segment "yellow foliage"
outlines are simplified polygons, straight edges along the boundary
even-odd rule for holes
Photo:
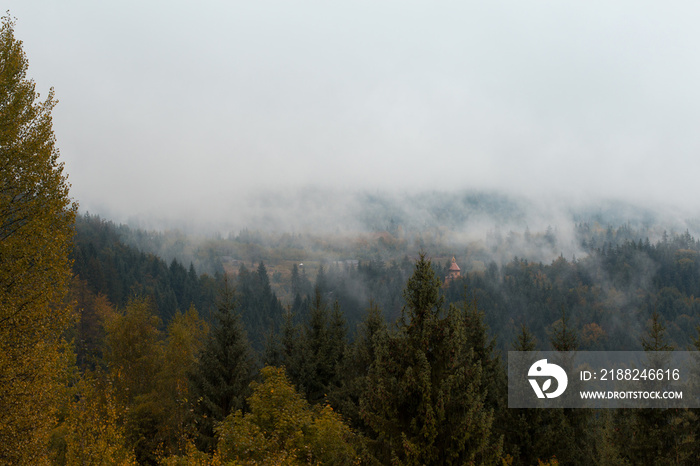
[[[159,464],[163,466],[220,466],[224,464],[216,454],[214,457],[198,450],[191,441],[186,444],[183,455],[175,456],[170,456],[159,461]],[[230,466],[229,462],[226,466]]]
[[[191,414],[191,408],[189,382],[188,374],[193,371],[197,363],[197,358],[205,340],[208,329],[207,324],[200,318],[192,305],[186,313],[177,312],[168,326],[168,334],[164,349],[164,357],[159,371],[156,390],[165,415],[161,428],[163,436],[171,441],[164,445],[168,453],[185,453],[192,444],[187,441],[194,436],[194,426]]]
[[[582,332],[582,338],[585,344],[590,345],[598,343],[603,340],[607,337],[606,332],[598,324],[593,322],[585,325]]]
[[[77,207],[68,196],[69,186],[58,158],[52,126],[51,112],[55,103],[51,90],[44,102],[38,102],[34,83],[26,77],[27,61],[20,42],[14,38],[14,22],[6,15],[0,29],[0,149],[0,270],[0,464],[47,464],[49,436],[54,425],[60,393],[60,380],[66,368],[66,359],[62,353],[61,335],[70,326],[73,317],[69,305],[62,304],[71,274],[69,256],[74,218]]]
[[[252,384],[254,391],[249,400],[251,411],[244,415],[239,411],[227,417],[218,428],[219,441],[217,455],[221,460],[239,462],[233,464],[355,464],[358,455],[354,445],[356,438],[348,426],[343,423],[339,415],[328,406],[315,410],[304,400],[287,379],[283,368],[266,367],[261,370],[264,382]]]
[[[115,384],[117,398],[119,402],[126,406],[131,405],[137,396],[150,393],[155,385],[155,376],[162,364],[162,350],[159,330],[160,320],[155,314],[150,301],[144,298],[134,298],[128,304],[124,310],[105,317],[106,343],[105,358],[107,362]]]
[[[115,399],[112,384],[108,381],[100,382],[89,376],[87,376],[78,382],[76,400],[71,404],[66,422],[67,433],[66,440],[66,465],[135,465],[136,462],[132,451],[126,447],[123,429],[119,422],[122,413]]]

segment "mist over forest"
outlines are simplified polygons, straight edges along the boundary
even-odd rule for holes
[[[577,229],[577,225],[585,224],[596,230],[625,228],[629,232],[624,239],[658,241],[666,234],[690,233],[693,237],[700,233],[700,216],[692,209],[677,206],[595,198],[585,201],[553,196],[549,199],[521,196],[493,190],[433,191],[404,192],[392,191],[344,191],[309,187],[302,190],[262,192],[250,196],[246,205],[228,209],[227,205],[237,205],[235,201],[222,200],[220,218],[216,221],[198,221],[182,217],[132,217],[122,222],[107,215],[102,217],[135,231],[123,234],[127,244],[157,255],[168,261],[176,259],[184,263],[193,263],[199,272],[213,272],[218,265],[210,260],[212,256],[231,256],[233,245],[226,249],[222,244],[248,242],[272,248],[286,242],[291,250],[285,253],[287,259],[303,260],[310,257],[317,261],[391,259],[407,253],[414,257],[422,247],[430,256],[463,255],[487,263],[493,261],[501,266],[516,257],[538,262],[549,262],[561,256],[569,260],[589,254],[581,244],[585,239]],[[251,262],[271,259],[273,255],[250,248],[235,251],[236,259]],[[214,253],[201,251],[218,243],[222,249]],[[391,238],[392,246],[375,244],[381,236],[385,244]],[[315,243],[329,243],[325,249]]]
[[[274,209],[258,213],[260,221],[235,231],[195,231],[190,228],[146,229],[86,213],[78,215],[74,234],[72,294],[80,320],[75,336],[77,364],[85,373],[115,364],[117,342],[130,339],[128,328],[140,329],[139,338],[171,348],[181,325],[189,326],[186,335],[204,335],[191,340],[188,378],[192,391],[209,396],[227,354],[250,357],[248,364],[237,358],[228,364],[261,367],[251,400],[292,384],[300,397],[317,407],[326,402],[363,440],[336,440],[349,451],[325,458],[323,448],[312,455],[334,465],[338,457],[390,463],[388,456],[372,442],[380,427],[368,418],[368,403],[395,403],[396,397],[366,388],[395,378],[391,351],[418,324],[426,326],[431,343],[453,355],[465,350],[479,369],[467,379],[481,387],[479,402],[467,397],[464,407],[493,406],[475,412],[489,416],[472,427],[488,435],[487,448],[473,446],[461,451],[478,458],[496,458],[525,465],[547,458],[547,464],[588,464],[603,456],[603,464],[618,464],[621,457],[646,461],[682,457],[680,464],[692,464],[696,457],[692,410],[659,410],[667,419],[660,428],[656,417],[643,411],[546,410],[543,414],[506,408],[504,367],[507,351],[623,351],[694,350],[700,347],[700,247],[696,218],[620,201],[551,206],[492,192],[428,192],[409,195],[357,194],[350,203],[329,203],[320,190],[309,190],[306,197],[285,200],[284,215],[315,219],[285,230]],[[191,462],[204,452],[247,457],[240,449],[249,437],[235,418],[194,403],[191,422],[201,423],[188,435],[190,451],[171,443],[168,450]],[[142,463],[157,462],[156,450],[173,441],[171,434],[160,433],[150,441],[136,433],[134,454]],[[156,408],[140,398],[129,401],[144,418],[127,417],[127,427],[159,419]],[[431,323],[421,320],[415,296],[431,296]],[[675,437],[679,423],[688,435],[682,443],[669,443],[658,431]],[[453,325],[467,335],[457,346],[444,332]],[[271,400],[248,409],[251,419],[263,405],[274,414],[280,407]],[[529,435],[540,435],[543,425],[551,426],[546,442],[530,443]],[[237,383],[255,378],[237,369],[228,375]],[[218,416],[220,424],[205,424],[208,416]],[[641,430],[651,436],[638,439],[630,433]],[[662,448],[647,452],[649,442]],[[378,369],[390,372],[379,380]]]
[[[664,365],[669,351],[700,351],[700,138],[699,4],[695,2],[461,2],[181,1],[49,2],[12,1],[0,24],[0,464],[197,466],[240,465],[690,465],[700,460],[700,405],[665,405],[661,408],[562,408],[561,398],[544,409],[509,408],[508,353],[643,351],[652,364]],[[566,372],[562,377],[530,372],[520,381],[532,398],[565,391]],[[663,367],[650,367],[644,393],[661,393]],[[689,387],[700,386],[700,370],[693,366],[681,375]],[[538,391],[531,377],[548,376]]]
[[[232,216],[228,221],[248,225],[238,230],[214,231],[188,224],[161,229],[145,228],[146,223],[118,224],[87,214],[83,222],[107,221],[118,242],[159,258],[167,264],[177,263],[211,277],[227,274],[233,277],[255,271],[263,264],[272,290],[283,309],[299,307],[298,299],[313,295],[313,288],[323,281],[328,302],[339,302],[352,336],[371,302],[382,305],[388,323],[399,317],[403,303],[401,291],[411,263],[423,252],[432,261],[443,280],[453,256],[461,270],[461,280],[445,291],[450,300],[477,299],[500,349],[506,350],[522,324],[527,326],[544,342],[564,309],[573,325],[590,340],[592,331],[601,331],[590,348],[637,349],[648,319],[662,301],[672,308],[671,334],[678,347],[688,346],[695,338],[694,291],[673,283],[664,286],[659,270],[674,264],[663,264],[656,250],[668,246],[679,257],[697,262],[698,217],[684,217],[682,212],[617,201],[571,202],[560,200],[546,202],[489,191],[432,191],[413,193],[362,192],[340,196],[324,189],[310,189],[285,197],[278,194],[262,196],[242,213],[242,219]],[[528,281],[518,290],[503,288],[514,275],[523,274]],[[395,275],[391,287],[371,282],[370,274]],[[586,300],[606,308],[605,313],[577,307],[576,300]],[[298,268],[307,285],[292,284],[292,271]],[[252,338],[262,345],[262,328],[248,328]],[[529,297],[529,287],[544,288],[538,298]],[[304,321],[302,307],[294,310],[299,323]],[[627,279],[620,282],[621,266]],[[166,315],[173,313],[176,306],[172,303]],[[573,296],[585,289],[586,296]]]

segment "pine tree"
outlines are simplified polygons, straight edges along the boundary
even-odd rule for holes
[[[537,347],[537,339],[523,323],[521,329],[512,345],[514,351],[535,351]]]
[[[497,416],[496,424],[502,424],[497,417],[506,409],[507,387],[506,376],[501,359],[496,352],[496,339],[489,336],[489,332],[484,320],[484,313],[479,309],[475,300],[470,301],[466,299],[466,289],[465,298],[458,306],[466,333],[467,342],[474,352],[474,357],[481,362],[483,373],[483,385],[487,393],[486,402],[488,407],[495,410]]]
[[[89,290],[87,282],[76,276],[73,280],[70,293],[70,299],[74,304],[79,321],[75,331],[75,340],[77,364],[82,371],[95,369],[103,360],[103,344],[105,336],[104,323],[104,317],[114,313],[112,306],[103,294],[96,295]]]
[[[213,451],[215,445],[214,424],[221,421],[230,413],[242,408],[249,391],[249,385],[254,375],[254,363],[251,349],[237,313],[235,293],[225,278],[215,313],[216,324],[211,330],[196,368],[191,377],[192,398],[195,405],[195,415],[199,434],[197,442],[199,448],[204,451]]]
[[[570,326],[568,318],[564,309],[562,309],[562,318],[553,324],[550,340],[551,345],[555,351],[565,352],[568,351],[575,351],[578,347],[578,339],[575,331]]]
[[[661,321],[661,317],[658,312],[653,311],[647,334],[642,337],[641,341],[644,351],[672,351],[674,350],[673,346],[668,343],[666,336],[666,328]]]
[[[279,351],[279,356],[274,358],[279,361],[280,365],[284,365],[290,378],[294,381],[298,380],[303,376],[302,372],[304,362],[307,358],[304,340],[301,335],[301,327],[295,323],[294,315],[291,311],[286,314],[281,333],[281,341]],[[268,366],[269,361],[265,361]]]
[[[296,300],[297,295],[301,300],[301,297],[305,296],[310,293],[312,288],[311,284],[309,280],[306,276],[302,267],[302,271],[300,274],[299,267],[295,263],[292,268],[291,283],[291,291],[292,295]]]
[[[39,464],[46,457],[49,432],[55,420],[59,378],[66,365],[61,339],[64,332],[71,324],[72,314],[69,306],[61,303],[67,291],[71,274],[69,255],[74,220],[77,207],[69,198],[69,187],[55,142],[51,113],[56,103],[52,88],[42,103],[35,91],[35,83],[27,77],[28,63],[20,41],[14,37],[14,22],[8,15],[2,18],[0,33],[0,464]]]
[[[282,363],[287,369],[291,380],[310,403],[315,404],[323,400],[339,383],[337,370],[345,354],[346,336],[345,321],[339,307],[336,303],[332,312],[328,310],[328,306],[323,299],[318,287],[310,307],[308,320],[301,329],[293,325],[292,314],[288,315],[283,329],[282,342]]]
[[[238,308],[241,314],[242,322],[251,338],[251,346],[258,351],[262,351],[265,343],[263,336],[268,332],[277,330],[282,325],[284,310],[272,289],[266,268],[262,260],[255,272],[250,272],[243,265],[239,270],[237,281]]]
[[[493,410],[486,406],[486,391],[484,383],[484,367],[469,342],[464,313],[454,306],[450,306],[445,316],[442,308],[441,283],[430,263],[422,253],[404,291],[405,306],[396,333],[378,335],[376,341],[376,356],[368,375],[366,390],[360,404],[362,417],[374,432],[375,452],[380,461],[401,464],[500,464],[502,440],[492,434]]]
[[[505,432],[505,451],[512,456],[514,465],[536,465],[539,459],[551,457],[553,453],[543,438],[543,434],[551,420],[550,410],[532,409],[506,409],[506,421],[502,424]],[[525,352],[530,351],[535,351],[537,346],[537,340],[527,327],[523,324],[516,338],[511,344],[512,350]],[[526,380],[517,380],[511,383],[511,389],[516,391],[526,391],[531,394],[531,388]],[[514,362],[519,365],[524,363]]]
[[[328,291],[328,281],[323,264],[321,264],[317,273],[314,289],[319,292],[323,294]]]
[[[378,306],[371,300],[364,319],[360,325],[356,338],[348,350],[339,367],[338,373],[339,377],[339,386],[329,393],[330,403],[338,409],[353,427],[365,433],[370,433],[369,428],[362,420],[360,414],[360,399],[365,391],[369,369],[375,358],[376,338],[378,334],[387,332],[387,325]]]
[[[620,435],[617,440],[617,444],[625,446],[622,451],[632,464],[653,464],[657,465],[686,464],[696,464],[692,461],[679,461],[690,448],[685,444],[688,440],[689,426],[686,420],[691,413],[685,410],[644,408],[634,410],[629,414],[623,410],[619,412],[617,418]],[[666,329],[658,312],[653,312],[646,334],[640,339],[644,349],[649,355],[649,367],[664,367],[663,361],[667,358],[662,352],[673,351],[673,347],[668,342],[666,335]]]
[[[540,456],[540,458],[555,457],[564,464],[570,464],[585,465],[593,463],[594,419],[592,409],[573,409],[569,408],[561,409],[553,408],[547,410],[543,417],[542,422],[545,451],[552,452]],[[571,326],[566,311],[562,308],[562,316],[560,320],[554,323],[550,337],[550,344],[555,351],[566,352],[572,352],[578,350],[578,339],[575,331]],[[571,367],[572,356],[564,356],[558,363],[564,367]],[[575,390],[575,380],[571,380],[569,390]],[[572,373],[570,368],[568,373]]]

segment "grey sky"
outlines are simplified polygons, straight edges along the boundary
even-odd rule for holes
[[[75,196],[83,209],[123,218],[160,211],[162,217],[231,215],[260,189],[279,190],[281,196],[292,196],[296,189],[310,185],[336,189],[394,190],[488,188],[542,197],[617,197],[642,202],[653,200],[700,207],[700,85],[700,6],[697,2],[615,1],[330,2],[326,1],[69,1],[9,0],[8,9],[17,18],[16,33],[29,57],[29,73],[44,96],[52,85],[60,102],[54,113],[55,130]]]

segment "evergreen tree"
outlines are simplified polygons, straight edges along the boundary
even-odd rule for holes
[[[322,400],[326,393],[326,388],[335,374],[333,355],[329,353],[331,338],[329,332],[329,314],[327,304],[322,300],[320,290],[317,286],[314,299],[310,311],[309,320],[306,326],[304,338],[308,356],[306,361],[309,366],[308,377],[304,380],[299,380],[299,384],[305,392],[305,397],[309,402],[314,403]]]
[[[371,300],[364,319],[360,325],[356,338],[349,348],[338,369],[339,385],[336,389],[332,390],[329,396],[331,404],[337,408],[349,422],[351,426],[365,433],[370,433],[369,428],[360,417],[360,400],[366,388],[369,369],[376,357],[375,352],[376,345],[375,340],[378,334],[387,332],[387,325],[378,306]]]
[[[465,299],[457,305],[466,331],[466,338],[469,345],[474,351],[474,357],[481,362],[482,370],[483,386],[486,391],[486,406],[496,412],[496,427],[503,426],[499,417],[507,408],[507,379],[500,356],[496,352],[496,339],[489,336],[489,332],[484,320],[484,313],[479,309],[475,300],[467,301],[465,289]]]
[[[444,316],[442,308],[441,283],[429,261],[422,253],[403,293],[406,303],[396,332],[391,334],[378,334],[375,359],[370,369],[365,393],[361,401],[361,413],[364,420],[371,428],[374,435],[376,455],[380,461],[401,464],[500,464],[502,440],[492,434],[493,410],[487,407],[482,363],[468,340],[465,315],[452,305]]]
[[[530,409],[507,409],[503,428],[505,432],[505,443],[504,448],[507,453],[512,456],[514,465],[536,465],[540,459],[549,458],[553,454],[543,437],[543,432],[547,427],[547,423],[551,421],[550,410]],[[517,336],[511,345],[513,351],[535,351],[537,346],[537,340],[523,323]],[[531,392],[531,388],[525,379],[513,383],[512,389]],[[516,385],[520,381],[520,386]]]
[[[199,434],[197,441],[198,447],[204,451],[213,451],[215,446],[214,425],[236,410],[243,408],[245,399],[249,392],[249,385],[254,375],[254,363],[252,353],[237,313],[235,294],[225,277],[215,313],[216,322],[209,335],[197,365],[191,376],[191,386],[197,427]]]
[[[302,286],[301,278],[297,264],[295,263],[292,268],[291,281],[291,292],[292,296],[300,295],[303,293]]]
[[[560,320],[554,323],[552,327],[552,333],[550,339],[550,344],[555,351],[565,352],[568,351],[574,351],[578,349],[578,339],[575,331],[570,326],[568,317],[565,310],[562,308],[562,316]]]
[[[345,353],[346,333],[344,317],[336,302],[331,314],[317,287],[309,312],[309,319],[301,329],[293,325],[292,316],[288,315],[283,331],[282,339],[283,351],[282,362],[287,368],[292,381],[304,395],[310,403],[315,404],[323,400],[339,383],[337,371]]]
[[[103,294],[96,295],[89,290],[87,282],[78,277],[74,277],[69,298],[74,304],[79,321],[75,330],[75,343],[78,368],[83,371],[96,369],[104,360],[103,355],[103,345],[105,337],[104,318],[114,313],[112,306]]]
[[[301,285],[299,272],[297,264],[295,263],[292,268],[290,284],[291,286],[291,295],[294,296],[301,294]]]
[[[523,323],[521,329],[512,345],[514,351],[535,351],[537,347],[537,339]]]
[[[237,289],[238,303],[243,324],[251,338],[251,345],[256,350],[262,352],[265,344],[264,337],[269,332],[275,332],[282,323],[284,310],[271,286],[266,268],[262,260],[255,272],[250,272],[243,265],[239,270],[237,281]]]
[[[278,355],[265,361],[267,365],[271,360],[278,360],[286,369],[287,374],[295,385],[299,386],[298,381],[310,377],[307,373],[308,369],[307,359],[308,361],[307,348],[302,333],[301,327],[295,323],[293,312],[288,312],[285,317],[281,333],[281,342]]]
[[[49,432],[55,421],[59,390],[57,384],[67,364],[61,336],[71,325],[72,314],[70,306],[62,302],[68,289],[70,277],[69,251],[77,206],[69,198],[69,187],[55,142],[51,113],[55,103],[53,88],[42,103],[35,91],[35,83],[27,77],[28,63],[20,41],[14,37],[14,22],[8,15],[2,18],[0,30],[0,462],[7,464],[38,464],[46,459]]]
[[[594,459],[593,455],[594,451],[593,444],[595,438],[593,434],[595,428],[593,413],[590,409],[553,408],[547,410],[542,420],[543,435],[547,447],[542,450],[547,453],[540,457],[548,458],[553,456],[565,464],[587,465],[593,463]],[[566,311],[562,308],[561,319],[554,323],[550,337],[550,344],[554,350],[562,352],[572,352],[578,350],[578,338],[575,330],[571,327]],[[571,356],[564,356],[558,363],[564,367],[571,367]],[[569,390],[575,390],[576,380],[570,380]],[[568,369],[569,373],[573,373],[572,369]]]
[[[262,355],[262,362],[263,366],[271,366],[278,367],[284,364],[283,354],[284,352],[284,347],[279,334],[271,330],[266,336],[264,349]],[[286,316],[283,322],[283,327],[281,331],[283,334],[286,320]]]
[[[291,285],[291,290],[292,296],[296,298],[297,296],[302,297],[312,292],[312,286],[309,280],[306,276],[302,266],[302,271],[300,272],[299,268],[296,263],[292,266]]]
[[[688,410],[643,408],[636,409],[629,413],[619,410],[617,417],[619,435],[616,439],[616,443],[622,446],[622,455],[633,464],[650,464],[661,465],[684,464],[698,464],[691,458],[694,456],[692,447],[693,439],[689,420],[695,416]],[[649,367],[664,367],[665,354],[659,352],[673,351],[673,346],[668,343],[665,327],[658,312],[653,312],[647,332],[641,339],[642,346],[649,355]]]
[[[315,285],[315,289],[322,294],[325,294],[328,290],[328,281],[323,264],[320,264],[317,274]]]
[[[662,322],[661,317],[658,312],[654,311],[652,314],[647,334],[641,338],[641,343],[644,351],[654,352],[655,351],[672,351],[675,349],[668,342],[666,334],[666,327]]]

